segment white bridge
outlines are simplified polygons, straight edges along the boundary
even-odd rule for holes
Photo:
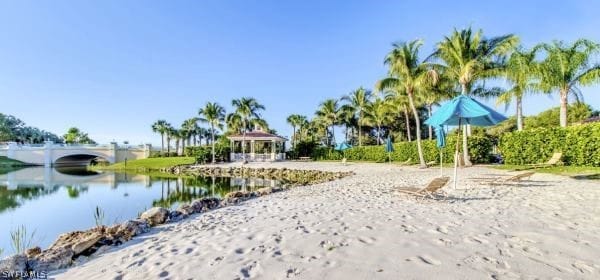
[[[9,142],[8,145],[0,146],[0,155],[29,164],[49,167],[57,165],[86,165],[96,158],[100,158],[111,163],[124,162],[122,161],[146,158],[150,157],[151,145],[147,144],[142,147],[123,146],[119,146],[115,143],[104,145],[70,145],[56,144],[51,141],[48,141],[41,145],[20,145],[14,142]]]

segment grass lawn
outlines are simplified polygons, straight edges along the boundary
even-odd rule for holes
[[[9,172],[17,170],[27,166],[27,165],[22,162],[15,160],[2,156],[0,156],[0,174],[5,174]]]
[[[150,158],[137,160],[133,160],[127,161],[125,166],[125,162],[117,163],[112,165],[106,166],[95,166],[91,169],[100,170],[109,170],[132,171],[157,171],[161,169],[179,165],[186,165],[195,163],[195,158],[191,157],[165,157],[163,158]]]
[[[573,166],[560,166],[543,168],[531,169],[527,169],[531,167],[525,165],[494,165],[491,167],[504,170],[529,170],[541,173],[548,173],[552,174],[568,176],[577,179],[589,179],[600,180],[600,167]]]

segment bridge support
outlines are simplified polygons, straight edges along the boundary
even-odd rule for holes
[[[52,165],[52,147],[54,144],[54,142],[52,141],[45,141],[44,152],[44,166],[47,167],[51,167]]]

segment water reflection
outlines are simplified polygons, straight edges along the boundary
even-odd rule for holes
[[[167,178],[155,176],[109,172],[90,172],[73,169],[26,168],[0,175],[0,248],[4,248],[6,254],[10,254],[9,231],[24,223],[30,230],[39,233],[34,243],[43,247],[49,246],[60,233],[76,230],[86,229],[94,226],[93,212],[96,206],[104,210],[106,219],[105,223],[110,224],[134,218],[145,209],[156,206],[174,209],[182,203],[205,197],[222,197],[231,191],[250,190],[266,186],[277,186],[281,184],[277,181],[248,178],[200,177],[179,177]]]

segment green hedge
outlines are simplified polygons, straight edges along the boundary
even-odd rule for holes
[[[583,166],[600,166],[600,123],[593,123],[591,124],[572,126],[565,128],[556,127],[554,128],[540,128],[515,132],[507,133],[501,136],[499,143],[499,148],[506,164],[520,164],[541,163],[545,162],[556,152],[563,152],[563,161],[566,165]]]
[[[383,145],[371,146],[354,147],[349,149],[344,152],[335,151],[329,148],[322,147],[315,150],[312,156],[313,159],[320,160],[340,160],[345,156],[348,160],[357,161],[367,161],[384,162],[388,160],[388,156]],[[471,160],[475,163],[489,163],[491,159],[492,141],[489,137],[483,136],[470,136],[468,143]],[[404,162],[410,159],[411,163],[418,163],[419,159],[416,141],[410,142],[402,142],[394,144],[394,151],[391,155],[392,160],[398,162]],[[439,161],[440,150],[437,148],[435,140],[423,140],[422,145],[424,156],[426,162],[435,161]],[[444,162],[449,163],[453,162],[453,155],[455,150],[456,140],[456,135],[452,135],[447,137],[446,147],[442,149]]]

